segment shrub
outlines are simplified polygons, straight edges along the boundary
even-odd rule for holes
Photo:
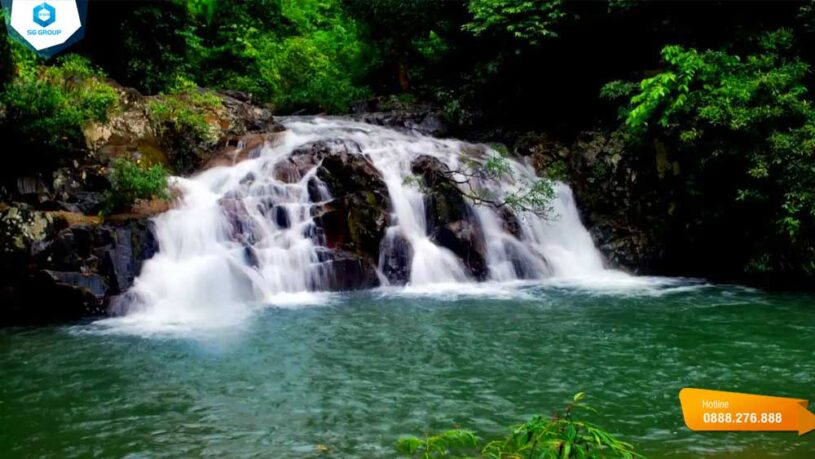
[[[149,167],[145,167],[136,162],[121,158],[117,158],[112,165],[111,182],[111,189],[105,193],[105,207],[104,213],[108,214],[129,209],[139,200],[144,200],[157,198],[162,199],[169,199],[170,195],[168,189],[168,173],[163,166],[156,164]]]
[[[66,153],[74,153],[84,147],[83,126],[90,121],[106,121],[110,113],[118,104],[118,93],[104,81],[104,75],[85,59],[76,55],[68,55],[59,59],[55,66],[39,66],[30,61],[17,61],[17,77],[8,84],[0,96],[0,100],[6,108],[5,128],[24,150],[35,150],[37,154],[28,157],[35,166],[42,166],[42,160],[54,161]]]
[[[585,394],[577,393],[563,411],[556,413],[550,417],[538,415],[524,423],[514,426],[506,437],[487,443],[475,457],[493,459],[522,459],[619,458],[633,459],[643,457],[634,451],[632,445],[622,441],[595,425],[575,418],[575,410],[595,411],[582,402]],[[424,459],[439,458],[468,457],[478,448],[479,440],[471,430],[454,429],[437,434],[429,435],[424,438],[406,437],[399,439],[396,445],[397,451],[404,456]]]
[[[197,164],[199,152],[217,141],[215,130],[208,122],[208,115],[212,116],[221,106],[221,100],[213,92],[199,88],[194,83],[182,78],[177,78],[169,89],[167,93],[151,100],[148,105],[148,115],[165,148],[172,152],[173,166],[180,172],[188,171]]]

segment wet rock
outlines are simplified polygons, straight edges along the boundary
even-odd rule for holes
[[[83,218],[66,218],[66,212],[42,213],[39,218],[46,222],[46,230],[24,232],[27,236],[21,236],[22,248],[14,244],[12,252],[4,251],[0,257],[3,275],[0,281],[0,323],[37,323],[78,319],[85,316],[103,313],[109,297],[123,292],[132,285],[144,262],[155,254],[158,248],[149,220],[145,218],[102,223],[101,219]],[[14,242],[14,238],[2,240]]]
[[[114,225],[106,225],[98,228],[95,234],[94,255],[101,260],[100,273],[106,276],[111,286],[113,295],[122,293],[132,286],[133,282],[140,272],[145,261],[153,257],[159,251],[158,243],[153,230],[152,222],[147,219],[135,219]]]
[[[380,281],[375,268],[367,258],[340,250],[322,250],[319,257],[324,261],[320,266],[319,281],[313,288],[320,288],[331,291],[346,291],[372,288],[380,285]]]
[[[390,284],[399,286],[404,285],[409,281],[413,256],[413,249],[409,241],[399,234],[389,234],[384,238],[380,252],[380,257],[379,268]]]
[[[427,232],[433,242],[450,250],[460,258],[473,277],[479,280],[485,279],[488,274],[486,259],[486,244],[478,218],[467,203],[463,195],[451,178],[449,168],[438,159],[428,156],[420,156],[411,164],[412,172],[422,178],[425,189],[425,203]]]
[[[107,293],[109,288],[104,278],[98,274],[92,273],[69,272],[46,270],[42,270],[41,273],[43,279],[47,278],[55,284],[63,286],[86,291],[92,295],[96,300],[100,307]],[[99,309],[96,313],[102,312]]]
[[[300,181],[303,177],[308,172],[318,165],[325,158],[331,156],[335,156],[339,157],[341,161],[346,161],[354,155],[361,155],[361,147],[353,141],[341,139],[329,139],[308,143],[295,149],[287,159],[282,161],[275,166],[274,175],[276,179],[289,183],[295,183]]]
[[[290,227],[290,221],[288,213],[286,208],[282,206],[275,206],[273,209],[273,215],[274,221],[277,226],[282,229],[286,229]]]
[[[336,198],[324,204],[316,210],[315,222],[322,231],[326,247],[334,249],[341,249],[367,257],[372,263],[376,263],[379,258],[379,245],[389,224],[389,215],[387,211],[389,204],[387,197],[381,194],[369,191],[361,191]]]
[[[256,227],[256,223],[247,210],[242,196],[226,196],[218,201],[229,223],[231,229],[230,234],[232,239],[246,245],[251,245],[257,242],[259,233]]]
[[[503,229],[508,233],[519,239],[523,236],[523,231],[518,218],[512,210],[506,206],[503,206],[497,211],[499,216],[501,217]]]
[[[264,148],[275,146],[279,141],[279,131],[270,132],[250,133],[242,135],[230,137],[222,141],[222,144],[203,167],[203,169],[208,169],[214,167],[227,166],[231,166],[245,160],[258,158],[261,154]]]
[[[355,119],[372,124],[394,128],[414,131],[433,136],[443,136],[451,131],[444,121],[440,110],[430,106],[405,103],[386,98],[373,98],[368,100],[358,102],[352,107]]]
[[[388,211],[390,204],[387,188],[380,174],[367,157],[359,153],[359,146],[350,142],[327,141],[309,145],[301,150],[301,155],[312,157],[321,157],[316,175],[326,186],[333,199],[315,209],[315,222],[323,230],[326,246],[333,249],[340,249],[366,257],[372,265],[378,263],[380,243],[390,222],[390,215]],[[319,193],[315,190],[310,195]]]

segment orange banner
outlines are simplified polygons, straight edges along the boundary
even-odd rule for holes
[[[815,429],[815,415],[807,409],[808,400],[690,388],[683,388],[679,394],[684,420],[689,429],[696,431],[797,431],[800,436]]]

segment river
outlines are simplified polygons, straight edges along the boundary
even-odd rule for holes
[[[589,403],[599,411],[588,418],[636,445],[637,450],[653,458],[762,458],[766,457],[809,458],[815,456],[813,437],[791,433],[692,433],[683,424],[677,394],[681,387],[699,387],[805,398],[813,398],[815,313],[811,296],[764,293],[743,288],[664,279],[642,279],[642,283],[593,287],[555,282],[534,285],[488,286],[454,293],[412,294],[392,290],[325,295],[318,306],[262,309],[238,326],[169,334],[103,322],[70,326],[0,330],[0,455],[4,457],[207,457],[352,458],[393,457],[392,443],[400,436],[465,425],[488,439],[535,413],[549,413],[562,405],[577,391],[587,391]]]

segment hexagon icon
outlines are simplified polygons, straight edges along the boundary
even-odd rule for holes
[[[56,9],[47,3],[43,3],[33,8],[33,21],[38,24],[42,27],[46,27],[52,24],[56,19]]]
[[[10,24],[18,34],[30,44],[35,50],[39,51],[65,43],[82,26],[76,0],[14,0],[11,7],[11,13]]]

